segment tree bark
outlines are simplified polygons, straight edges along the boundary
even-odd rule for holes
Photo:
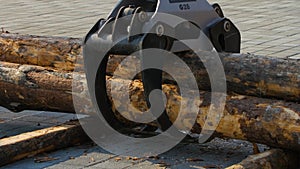
[[[12,34],[0,33],[0,60],[3,61],[21,64],[28,64],[55,68],[60,70],[73,71],[77,57],[81,55],[81,40],[73,38],[53,37],[47,37],[27,35]]]
[[[252,54],[219,54],[221,60],[223,64],[226,76],[228,92],[260,97],[281,99],[300,103],[300,69],[300,60],[292,60],[251,55]],[[0,60],[3,61],[24,64],[28,64],[49,67],[59,70],[73,71],[75,66],[82,68],[81,41],[80,39],[53,37],[43,37],[26,35],[10,34],[1,33],[0,36]],[[206,71],[198,57],[189,54],[181,55],[182,59],[190,66],[196,78],[198,85],[201,90],[206,90],[210,89],[210,82]],[[108,67],[108,75],[112,75],[119,62],[125,57],[123,56],[111,56],[110,63]],[[132,64],[122,67],[123,72],[133,71],[132,68]],[[169,76],[165,76],[165,80],[172,81],[174,80]]]
[[[28,109],[41,110],[50,110],[68,112],[74,112],[71,93],[72,91],[72,74],[54,71],[54,70],[42,67],[29,65],[22,65],[11,63],[4,62],[0,62],[0,105],[9,109],[13,111],[20,111]]]
[[[278,149],[272,149],[265,152],[254,155],[252,155],[248,157],[239,163],[226,168],[227,169],[255,169],[259,168],[270,169],[294,169],[299,167],[299,160],[298,162],[299,155],[294,153],[285,151]]]
[[[300,151],[300,105],[296,103],[248,96],[236,95],[229,95],[227,99],[223,116],[215,132],[215,137],[222,137],[246,140],[253,142],[262,143],[274,147],[289,149],[296,151]],[[0,105],[14,110],[33,109],[52,110],[74,112],[72,97],[72,75],[68,73],[31,65],[23,65],[1,62],[0,65],[0,86],[2,90],[0,90]],[[122,104],[122,100],[126,99],[124,93],[124,84],[130,84],[130,96],[132,105],[141,110],[147,109],[143,94],[143,88],[140,80],[131,81],[122,79],[113,79],[115,84],[112,92],[117,92],[118,96],[117,100],[114,100],[114,110],[127,105]],[[195,126],[193,120],[189,118],[189,112],[185,112],[179,117],[183,117],[182,122],[183,126],[177,126],[178,128],[194,125],[192,130],[195,133],[199,133],[205,122],[210,106],[216,107],[220,105],[211,105],[210,99],[211,93],[204,91],[200,93],[201,97],[190,104],[196,104],[201,103],[199,112]],[[180,104],[184,99],[180,95],[177,87],[171,84],[164,84],[163,89],[168,99],[166,109],[171,120],[174,121],[178,115]],[[86,87],[84,81],[84,74],[72,74],[76,79],[75,84],[80,93],[73,93],[75,97],[81,98],[81,104],[84,112],[88,111],[90,103],[86,98]],[[112,78],[108,78],[108,91],[110,91]],[[141,114],[130,114],[137,117]],[[124,117],[119,119],[124,121]],[[193,93],[198,91],[189,91]],[[188,107],[188,104],[183,105]]]

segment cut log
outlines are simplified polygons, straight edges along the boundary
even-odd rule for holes
[[[14,136],[2,139],[0,139],[0,166],[31,156],[41,153],[47,152],[60,149],[65,147],[79,144],[89,140],[88,136],[85,133],[78,121],[74,121],[72,122],[68,122],[64,124],[35,131],[24,133]]]
[[[252,54],[219,54],[220,58],[223,64],[226,76],[228,91],[235,93],[260,97],[281,99],[289,101],[300,102],[300,65],[300,60],[292,60],[251,55]],[[52,67],[59,70],[65,70],[70,71],[74,70],[74,66],[82,67],[82,65],[75,63],[76,59],[82,59],[81,52],[81,40],[70,38],[48,37],[32,36],[28,35],[8,34],[2,33],[0,36],[0,61],[12,62],[22,64],[31,64],[41,66]],[[201,61],[194,55],[190,55],[186,54],[181,56],[186,63],[190,66],[197,80],[199,88],[202,90],[210,89],[210,82],[204,67],[202,65]],[[108,68],[108,75],[112,75],[112,74],[120,61],[125,56],[111,56],[111,62]],[[123,67],[124,72],[128,71],[132,71],[132,64],[127,67]],[[166,75],[166,80],[171,80],[173,79]]]
[[[246,96],[237,95],[233,96],[228,96],[226,103],[223,117],[217,127],[216,130],[215,136],[223,138],[234,138],[265,144],[271,146],[290,149],[300,151],[300,105],[296,103]],[[114,109],[123,110],[126,105],[122,104],[127,95],[123,95],[124,91],[124,85],[121,84],[131,83],[130,91],[131,95],[131,103],[140,110],[146,110],[146,104],[144,100],[143,89],[141,81],[135,80],[132,84],[130,81],[126,82],[121,79],[114,79],[115,84],[119,83],[121,85],[114,85],[112,92],[118,93],[118,97],[114,102]],[[184,99],[180,96],[176,86],[168,84],[163,86],[163,90],[166,94],[168,101],[166,107],[167,112],[172,122],[176,120],[180,106],[180,102]],[[211,105],[210,100],[211,93],[207,92],[201,92],[201,100],[200,111],[197,118],[196,123],[192,131],[195,133],[200,133],[203,126],[204,126],[210,106],[217,107],[220,105]],[[191,112],[182,112],[182,123],[185,126],[190,126],[193,120],[189,118]],[[130,114],[127,116],[133,119],[137,119],[138,114]],[[184,130],[183,126],[176,126],[180,128]],[[208,122],[214,124],[213,120]],[[182,106],[189,106],[187,103]],[[195,104],[197,102],[195,98]]]
[[[14,64],[12,63],[0,62],[0,105],[9,109],[13,111],[18,111],[30,109],[39,110],[48,110],[68,112],[74,112],[71,93],[72,89],[72,73],[67,73],[55,72],[54,70],[36,66]]]
[[[270,146],[300,151],[300,105],[296,103],[248,96],[234,95],[229,95],[227,99],[223,117],[217,127],[215,136],[239,139],[265,144]],[[74,112],[72,100],[72,75],[69,73],[60,72],[40,67],[29,65],[22,65],[0,62],[0,86],[2,90],[0,90],[0,105],[16,110],[29,109],[37,109],[58,110],[70,112]],[[131,102],[134,106],[140,110],[146,110],[146,104],[144,100],[142,83],[138,80],[132,81],[121,79],[114,79],[114,87],[112,91],[119,93],[117,100],[114,100],[114,105],[113,110],[127,105],[121,104],[127,95],[122,94],[124,90],[124,84],[130,84]],[[163,89],[168,99],[167,108],[168,115],[173,122],[176,119],[182,98],[179,94],[177,87],[170,84],[164,84]],[[200,99],[195,98],[195,103],[202,102],[195,126],[192,131],[199,134],[205,122],[210,105],[210,99],[211,93],[202,91]],[[84,109],[82,113],[88,111],[90,103],[86,98],[86,87],[84,81],[84,74],[75,74],[77,86],[82,93],[74,93],[74,95],[82,98],[80,103]],[[185,126],[193,125],[193,119],[189,119],[189,112],[183,112],[184,122]],[[108,88],[110,92],[110,83],[112,79],[109,78]],[[133,114],[134,117],[140,114]],[[124,121],[124,117],[119,119]]]
[[[290,152],[286,152],[282,150],[278,149],[272,149],[265,152],[247,157],[247,158],[239,163],[226,168],[227,169],[256,169],[260,168],[269,169],[295,169],[299,167],[300,166],[299,159],[299,155],[295,153]]]
[[[62,70],[74,70],[74,67],[76,59],[81,53],[81,40],[73,38],[51,37],[45,37],[28,35],[10,34],[0,33],[0,57],[1,61],[5,61],[14,63],[25,64],[29,64],[43,66],[53,67]]]

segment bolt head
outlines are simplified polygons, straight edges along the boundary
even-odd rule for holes
[[[139,21],[141,22],[145,22],[147,18],[147,16],[146,12],[142,11],[138,14]]]
[[[164,26],[160,24],[158,25],[157,25],[156,29],[156,33],[158,36],[162,36],[164,33]]]
[[[231,23],[229,21],[225,21],[224,24],[224,29],[226,32],[230,32],[231,28]]]

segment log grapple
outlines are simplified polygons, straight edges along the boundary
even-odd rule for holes
[[[115,129],[124,128],[123,124],[116,117],[115,113],[112,112],[111,104],[108,97],[106,79],[106,71],[109,58],[110,55],[128,55],[141,50],[151,48],[156,48],[169,51],[175,53],[190,50],[177,39],[191,39],[199,37],[203,32],[217,52],[223,52],[240,53],[240,47],[241,38],[239,30],[236,27],[229,19],[225,18],[223,12],[218,4],[211,5],[205,0],[120,0],[106,19],[101,19],[93,26],[84,39],[83,52],[85,68],[89,90],[93,104],[98,108],[109,125]],[[151,107],[149,99],[150,92],[156,89],[162,89],[162,71],[157,69],[148,69],[141,72],[144,89],[144,94],[148,107]],[[165,24],[157,14],[162,13],[173,15],[184,19],[186,22],[181,23],[174,27]],[[167,113],[163,112],[156,120],[160,129],[163,131],[167,130],[172,124],[168,117]],[[141,67],[152,59],[151,57],[144,57],[141,62]],[[172,37],[164,35],[165,31],[174,36]]]

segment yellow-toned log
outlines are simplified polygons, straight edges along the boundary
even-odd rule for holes
[[[72,38],[50,37],[46,37],[27,35],[12,34],[0,33],[0,60],[10,62],[22,64],[29,64],[41,66],[51,67],[62,70],[74,70],[74,67],[76,59],[81,53],[81,40],[79,39]]]
[[[296,102],[300,103],[300,60],[297,60],[265,57],[248,54],[218,54],[222,62],[226,76],[228,91],[232,93],[236,93],[244,95],[248,95],[267,98],[272,98]],[[82,67],[82,64],[77,64],[76,60],[82,60],[81,49],[81,39],[53,37],[46,37],[26,35],[0,33],[0,61],[12,62],[20,64],[29,64],[47,67],[51,67],[58,70],[73,71],[75,66]],[[210,89],[210,82],[205,69],[202,65],[201,61],[195,55],[185,54],[181,54],[181,58],[190,66],[196,78],[198,85],[201,90],[206,90]],[[111,56],[110,63],[108,67],[108,75],[112,75],[119,62],[125,57],[123,56]],[[132,65],[129,65],[122,68],[124,72],[132,71]],[[172,80],[169,76],[165,76],[165,80]]]
[[[246,140],[253,142],[262,143],[270,146],[300,151],[300,105],[296,103],[248,96],[236,95],[228,95],[223,116],[218,125],[214,136],[232,138]],[[70,112],[74,112],[72,97],[72,74],[36,66],[28,65],[23,65],[0,62],[0,86],[2,90],[0,90],[0,105],[15,110],[31,109],[46,110],[53,110]],[[114,87],[112,91],[119,94],[114,103],[113,109],[119,108],[126,105],[122,104],[125,96],[122,94],[124,91],[124,83],[130,84],[130,96],[132,105],[141,110],[146,110],[146,105],[144,101],[142,84],[140,80],[136,80],[132,82],[121,79],[114,79]],[[179,94],[176,86],[169,84],[164,84],[163,89],[168,99],[167,111],[172,121],[176,119],[182,98]],[[200,111],[196,120],[196,123],[192,131],[195,133],[199,133],[204,124],[208,110],[211,105],[210,99],[211,93],[204,91],[200,93],[201,98],[195,100],[192,104],[196,104],[201,103],[200,107]],[[192,119],[189,119],[189,112],[183,112],[182,116],[184,119],[183,124],[187,125],[193,125]],[[86,84],[79,77],[83,78],[84,74],[77,74],[78,87],[84,89]],[[89,102],[85,101],[83,96],[82,104],[85,110],[88,110]],[[108,77],[108,86],[109,92],[112,79]],[[74,93],[75,96],[82,96],[78,93]],[[80,91],[85,92],[85,90]]]

